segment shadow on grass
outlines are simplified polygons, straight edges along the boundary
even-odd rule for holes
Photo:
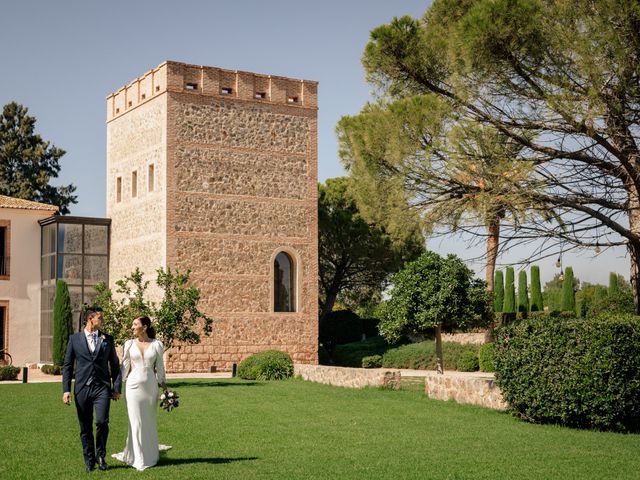
[[[265,384],[263,382],[243,381],[187,381],[189,380],[174,381],[168,380],[167,384],[169,388],[194,387],[238,387],[257,386],[261,386]]]
[[[201,458],[161,458],[159,461],[157,466],[166,466],[190,464],[204,463],[205,464],[226,464],[234,462],[242,461],[246,461],[257,460],[259,457],[247,457],[227,458],[223,457]]]

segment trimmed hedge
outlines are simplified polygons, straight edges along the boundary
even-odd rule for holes
[[[382,366],[386,368],[419,369],[436,370],[436,348],[434,340],[423,342],[405,345],[388,350],[383,356]],[[458,363],[461,356],[467,352],[472,352],[476,357],[480,346],[467,344],[461,344],[453,342],[443,342],[443,358],[445,370],[454,370],[458,368]]]
[[[250,356],[243,360],[238,366],[237,374],[241,378],[249,380],[277,380],[287,378],[293,376],[293,363],[291,358],[287,353],[276,350],[267,350]]]
[[[42,365],[41,370],[43,373],[51,375],[62,375],[62,366],[58,365],[44,364],[46,365]]]
[[[382,356],[380,355],[371,355],[373,356],[368,356],[363,358],[362,361],[362,368],[380,368],[382,365]]]
[[[471,351],[462,352],[457,361],[457,370],[463,372],[473,372],[479,370],[479,361],[477,352]]]
[[[391,347],[383,338],[378,336],[362,341],[345,344],[341,345],[337,345],[333,354],[333,361],[335,365],[340,366],[361,368],[363,358],[375,355],[382,355]]]
[[[478,354],[479,360],[479,367],[480,371],[485,372],[495,372],[495,347],[494,343],[488,343],[481,346]]]
[[[629,315],[605,316],[594,319],[569,319],[553,322],[536,319],[502,327],[496,330],[495,354],[496,380],[511,411],[521,418],[537,423],[554,423],[573,427],[626,432],[640,432],[640,339],[640,317]]]
[[[11,380],[17,380],[17,377],[20,371],[19,367],[11,366],[0,366],[0,381]]]

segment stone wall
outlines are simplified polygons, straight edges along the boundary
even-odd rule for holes
[[[351,388],[378,387],[393,389],[399,389],[401,375],[398,370],[353,368],[316,365],[294,364],[294,375],[299,376],[305,380],[336,386]]]
[[[471,404],[499,410],[504,410],[506,406],[500,390],[495,383],[493,375],[488,373],[483,375],[478,373],[466,374],[458,372],[445,373],[441,375],[429,372],[425,378],[425,393],[431,398],[441,400],[453,400],[461,404]]]

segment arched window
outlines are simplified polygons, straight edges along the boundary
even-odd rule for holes
[[[290,256],[287,253],[281,252],[275,257],[274,266],[274,312],[295,312],[295,277],[294,264]]]

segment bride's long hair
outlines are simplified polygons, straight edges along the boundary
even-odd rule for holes
[[[147,327],[146,333],[149,338],[154,339],[156,335],[155,333],[155,329],[151,326],[151,320],[149,317],[145,316],[140,316],[142,317],[138,317],[138,319],[142,325]]]

